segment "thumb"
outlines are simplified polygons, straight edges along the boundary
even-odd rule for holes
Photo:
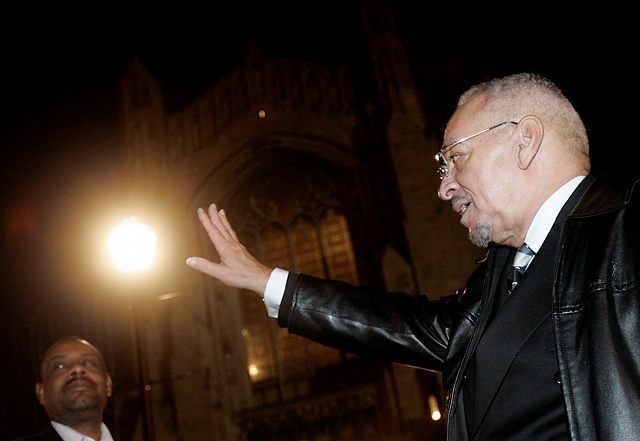
[[[215,264],[206,259],[198,257],[189,257],[186,261],[187,265],[192,268],[202,272],[214,276],[214,268]]]

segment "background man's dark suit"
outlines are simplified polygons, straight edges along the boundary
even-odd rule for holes
[[[63,441],[62,439],[50,424],[45,430],[37,434],[32,435],[12,440],[13,441]]]

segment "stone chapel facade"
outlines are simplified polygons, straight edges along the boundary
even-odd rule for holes
[[[417,78],[387,9],[373,9],[363,16],[365,63],[338,66],[271,57],[250,45],[243,62],[188,106],[172,114],[164,111],[162,87],[139,60],[132,61],[121,82],[121,123],[126,156],[125,171],[133,199],[158,211],[167,221],[166,234],[171,237],[168,256],[162,261],[157,284],[167,291],[180,293],[165,301],[152,303],[144,310],[150,373],[155,382],[152,394],[156,439],[225,440],[391,440],[444,439],[445,404],[437,374],[339,352],[288,334],[269,318],[258,296],[224,286],[186,267],[183,259],[192,254],[215,258],[215,252],[197,220],[196,209],[214,202],[223,207],[246,246],[263,262],[294,271],[361,284],[383,284],[387,289],[427,294],[433,298],[452,293],[463,284],[481,250],[471,247],[447,204],[438,199],[434,157],[442,135],[416,84]],[[118,412],[127,406],[115,396],[115,425],[125,422]],[[429,407],[436,402],[444,418],[433,422]]]

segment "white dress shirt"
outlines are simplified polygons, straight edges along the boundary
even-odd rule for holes
[[[525,243],[537,254],[554,223],[560,211],[571,195],[585,176],[577,176],[565,184],[553,193],[542,205],[536,214],[527,232],[525,239]]]
[[[114,441],[112,436],[109,430],[104,422],[102,423],[101,428],[101,433],[100,440],[95,440],[88,436],[82,434],[68,426],[55,421],[51,421],[52,425],[56,431],[64,441]]]

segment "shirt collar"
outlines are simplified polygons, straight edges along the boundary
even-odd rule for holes
[[[544,202],[536,214],[528,230],[525,241],[528,246],[536,253],[538,252],[552,227],[554,222],[562,208],[573,192],[585,176],[576,176],[558,189]]]
[[[64,441],[98,441],[88,436],[82,434],[68,426],[55,421],[51,421],[52,426]],[[104,422],[101,425],[101,436],[99,441],[110,441],[114,441],[112,436],[109,430]]]

